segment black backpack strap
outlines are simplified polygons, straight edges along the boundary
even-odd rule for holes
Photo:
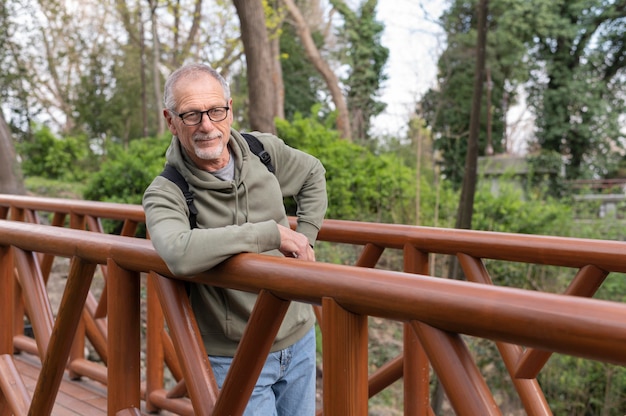
[[[271,162],[271,157],[269,153],[265,150],[263,145],[261,141],[255,136],[251,134],[247,133],[241,133],[244,138],[247,142],[252,152],[259,157],[261,161],[265,164],[267,168],[271,173],[275,173],[275,169]]]
[[[181,190],[185,198],[189,211],[189,220],[191,229],[197,228],[197,220],[196,220],[198,212],[194,202],[194,195],[189,189],[188,183],[176,168],[169,164],[166,164],[160,175],[175,183]],[[252,152],[257,155],[271,173],[275,173],[275,169],[271,161],[271,155],[265,150],[261,141],[254,135],[246,133],[242,133],[243,136]]]
[[[198,212],[195,206],[194,201],[194,195],[190,190],[187,182],[179,171],[173,166],[167,163],[160,175],[166,178],[176,184],[181,190],[185,198],[189,211],[189,216],[190,228],[197,228],[197,223],[196,219]]]

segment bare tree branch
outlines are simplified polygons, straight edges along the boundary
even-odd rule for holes
[[[328,64],[322,57],[314,42],[307,24],[299,9],[295,4],[293,0],[283,0],[292,18],[299,37],[305,50],[307,57],[316,69],[322,76],[326,83],[338,113],[337,124],[337,128],[342,138],[351,141],[352,138],[349,113],[345,98],[339,86],[339,80]]]

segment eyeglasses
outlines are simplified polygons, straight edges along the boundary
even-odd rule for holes
[[[200,124],[205,113],[212,122],[218,122],[222,121],[226,118],[228,113],[229,107],[225,107],[217,107],[204,111],[191,111],[180,114],[178,114],[172,111],[173,113],[178,115],[181,119],[183,123],[188,126],[194,126]]]

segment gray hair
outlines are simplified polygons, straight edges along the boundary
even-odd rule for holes
[[[230,99],[230,90],[229,85],[226,80],[222,77],[220,73],[208,65],[199,63],[185,65],[179,68],[170,74],[165,82],[163,100],[165,108],[172,111],[175,111],[177,103],[173,93],[174,86],[179,80],[189,78],[193,79],[198,77],[203,74],[207,74],[217,80],[222,86],[226,101]]]

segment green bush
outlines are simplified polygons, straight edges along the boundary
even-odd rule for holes
[[[161,171],[165,162],[165,152],[170,142],[170,134],[157,138],[138,139],[131,141],[127,149],[119,144],[110,144],[107,148],[107,155],[99,170],[89,178],[84,195],[84,199],[123,203],[140,204],[144,191],[151,182]]]
[[[32,140],[19,142],[15,147],[22,161],[21,166],[25,176],[36,176],[51,179],[59,179],[69,181],[80,181],[86,178],[94,165],[93,161],[95,157],[89,146],[89,140],[84,136],[58,138],[47,126],[35,126]]]
[[[487,182],[480,182],[475,197],[473,221],[473,229],[479,230],[541,235],[559,235],[566,236],[571,227],[567,227],[572,218],[572,212],[570,206],[548,197],[542,197],[535,195],[525,196],[523,192],[507,181],[500,181],[498,193],[492,193]]]
[[[413,202],[415,197],[415,174],[393,154],[377,154],[366,148],[341,139],[336,130],[329,126],[329,121],[321,121],[311,117],[306,119],[297,114],[293,121],[277,120],[278,135],[290,145],[318,157],[326,168],[327,189],[329,199],[328,218],[366,221],[389,222],[407,222],[414,214]]]

